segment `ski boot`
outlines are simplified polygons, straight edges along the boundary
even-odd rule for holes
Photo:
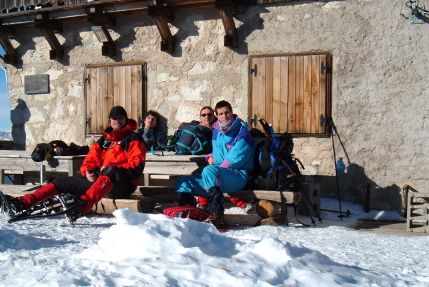
[[[83,204],[80,198],[77,197],[71,194],[60,194],[59,197],[59,201],[60,201],[63,208],[65,214],[70,223],[74,223],[76,220],[82,216],[82,208]]]
[[[26,209],[24,203],[19,198],[15,198],[9,195],[7,195],[3,194],[0,190],[0,208],[2,213],[6,213],[11,219],[26,213]]]

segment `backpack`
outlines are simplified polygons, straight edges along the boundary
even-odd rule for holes
[[[271,190],[298,190],[301,178],[301,172],[298,166],[298,162],[304,170],[304,168],[302,164],[292,153],[294,146],[292,136],[286,132],[276,136],[271,126],[265,120],[261,119],[259,121],[264,128],[265,134],[258,130],[252,128],[251,133],[254,138],[256,144],[254,160],[254,171],[252,183],[253,187]]]
[[[51,165],[53,161],[53,157],[56,155],[66,156],[75,155],[86,155],[89,151],[89,146],[80,146],[73,143],[73,142],[68,145],[63,141],[59,140],[55,140],[48,143],[38,143],[32,152],[31,155],[32,160],[36,162],[41,162],[45,160]]]
[[[32,152],[31,155],[32,160],[36,162],[41,162],[45,160],[50,161],[52,157],[53,153],[53,149],[50,144],[46,143],[38,143]]]
[[[207,154],[212,151],[211,138],[211,130],[206,127],[200,125],[196,121],[191,123],[184,123],[180,125],[174,136],[176,138],[175,147],[176,154],[185,155],[196,155]]]

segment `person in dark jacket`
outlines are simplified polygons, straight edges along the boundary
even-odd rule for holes
[[[139,134],[141,135],[146,145],[147,150],[160,150],[164,149],[167,143],[167,133],[160,128],[161,117],[159,113],[153,110],[149,110],[146,114],[144,118],[143,128],[139,130]]]
[[[95,143],[91,147],[80,168],[81,176],[61,177],[56,179],[33,192],[17,198],[8,198],[12,206],[13,211],[8,213],[13,217],[34,206],[40,202],[61,193],[67,193],[72,194],[79,198],[80,203],[79,209],[72,214],[72,218],[69,217],[70,221],[74,221],[81,216],[89,212],[96,203],[106,196],[110,198],[127,198],[133,193],[137,185],[137,181],[143,171],[145,163],[146,149],[141,137],[135,131],[137,128],[137,122],[129,118],[124,108],[120,106],[114,106],[109,113],[109,126],[103,133],[102,137]]]

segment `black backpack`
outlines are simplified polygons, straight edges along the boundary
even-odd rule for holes
[[[298,191],[301,179],[301,172],[297,163],[304,169],[302,164],[292,153],[294,145],[292,137],[288,132],[278,135],[275,134],[271,126],[264,120],[260,119],[259,121],[264,129],[265,133],[262,132],[256,129],[252,129],[251,132],[256,144],[254,160],[254,168],[252,184],[254,188],[273,190],[291,190]]]
[[[80,146],[73,143],[73,142],[68,145],[63,141],[59,140],[55,140],[48,143],[38,143],[31,154],[32,160],[36,162],[41,162],[45,160],[52,166],[53,159],[55,155],[69,156],[72,155],[86,155],[89,151],[89,146]]]
[[[176,154],[189,155],[195,155],[208,154],[212,152],[211,137],[212,132],[209,128],[199,125],[196,121],[191,123],[184,123],[180,125],[174,136],[176,140],[175,144],[175,148]]]
[[[53,150],[52,146],[48,143],[38,143],[31,154],[31,157],[33,161],[37,162],[41,162],[45,160],[50,161],[53,155]]]

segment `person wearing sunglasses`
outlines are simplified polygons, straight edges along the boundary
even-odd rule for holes
[[[92,145],[80,168],[81,176],[60,177],[45,185],[33,192],[16,198],[7,197],[12,210],[8,212],[11,217],[17,216],[44,200],[61,193],[68,193],[77,197],[77,204],[67,212],[68,219],[72,222],[91,211],[92,207],[105,196],[111,198],[128,198],[135,190],[144,168],[146,156],[146,147],[140,136],[135,132],[138,123],[133,119],[128,118],[126,111],[122,106],[115,106],[109,111],[109,124],[97,142]]]
[[[199,124],[208,128],[211,130],[213,124],[217,119],[214,114],[214,110],[210,107],[208,106],[204,106],[200,111],[200,117]]]
[[[253,209],[253,205],[245,200],[233,196],[234,192],[240,191],[247,183],[249,174],[253,168],[254,143],[249,131],[247,123],[240,119],[233,111],[230,103],[226,101],[219,101],[214,108],[218,119],[213,125],[212,143],[213,151],[207,158],[209,165],[204,168],[201,174],[190,176],[180,177],[176,183],[176,190],[180,195],[180,205],[196,205],[194,196],[203,196],[208,198],[209,203],[208,209],[210,213],[209,221],[213,222],[216,225],[222,225],[224,209],[223,204],[224,200],[223,193],[230,193],[230,200],[237,206],[241,208],[248,213]]]

